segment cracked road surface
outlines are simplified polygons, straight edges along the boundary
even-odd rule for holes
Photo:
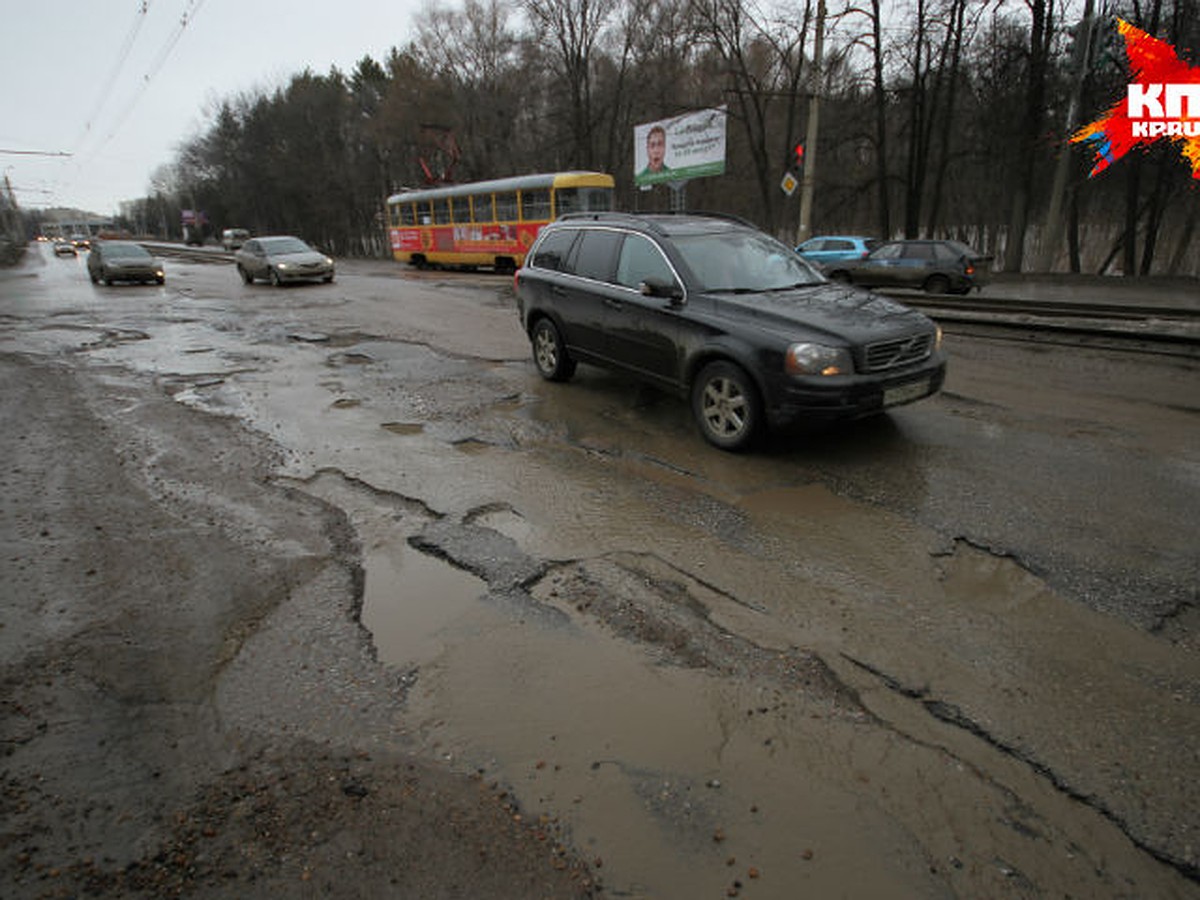
[[[951,338],[947,391],[934,400],[831,432],[781,435],[751,457],[717,453],[695,435],[685,404],[585,366],[568,386],[538,380],[504,278],[411,272],[385,263],[346,263],[333,286],[242,286],[229,265],[171,263],[166,287],[94,288],[78,262],[36,253],[23,269],[0,276],[5,605],[0,622],[4,771],[0,867],[13,897],[94,896],[749,897],[1200,897],[1200,688],[1197,527],[1200,475],[1194,362]]]

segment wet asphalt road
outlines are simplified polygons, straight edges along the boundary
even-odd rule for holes
[[[214,542],[180,552],[197,577],[166,573],[200,597],[241,597],[221,619],[239,640],[207,651],[222,664],[203,688],[205,753],[229,753],[228,741],[301,735],[318,746],[395,748],[510,790],[528,818],[553,822],[613,896],[1186,897],[1200,896],[1200,672],[1197,605],[1200,472],[1196,365],[1185,361],[950,337],[951,372],[941,397],[831,432],[779,435],[753,456],[722,455],[699,440],[683,403],[586,367],[567,386],[541,383],[529,362],[505,278],[414,273],[383,263],[346,263],[333,286],[243,287],[230,266],[169,262],[166,287],[92,287],[80,261],[45,255],[0,281],[0,355],[89,385],[80,402],[128,443],[128,466],[159,503],[204,515]],[[10,613],[0,636],[8,646],[48,639]],[[185,615],[154,652],[195,645]],[[253,492],[220,484],[256,459]],[[346,630],[330,597],[345,603],[367,630]],[[182,786],[213,776],[193,761],[179,778]],[[313,575],[328,559],[346,578]]]

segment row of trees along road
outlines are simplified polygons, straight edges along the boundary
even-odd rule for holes
[[[821,107],[812,231],[961,238],[995,255],[998,268],[1193,274],[1200,272],[1200,253],[1191,245],[1200,209],[1200,190],[1177,146],[1161,141],[1090,180],[1091,150],[1066,142],[1069,134],[1124,97],[1129,78],[1118,15],[1174,45],[1185,62],[1197,59],[1200,0],[826,0],[822,65],[811,63],[819,0],[464,0],[460,6],[426,6],[415,23],[414,37],[381,62],[365,56],[351,72],[300,73],[272,92],[253,92],[226,99],[210,111],[210,125],[155,176],[152,196],[130,205],[130,222],[180,221],[163,208],[197,205],[215,226],[299,233],[337,254],[384,254],[383,198],[400,188],[425,183],[421,160],[438,173],[450,132],[462,153],[452,173],[457,182],[563,168],[613,172],[622,209],[655,209],[669,206],[666,187],[640,192],[632,186],[634,125],[723,104],[729,110],[726,174],[687,183],[687,206],[739,214],[787,240],[797,233],[799,198],[785,196],[779,186],[797,141],[803,138],[814,91]],[[1045,228],[1053,200],[1058,225]]]

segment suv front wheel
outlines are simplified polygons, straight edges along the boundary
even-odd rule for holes
[[[573,376],[576,366],[575,361],[569,357],[564,347],[558,329],[549,318],[541,318],[534,326],[531,336],[533,358],[540,374],[549,381],[567,381]]]
[[[759,432],[762,418],[761,403],[755,385],[743,369],[727,361],[718,361],[705,365],[693,383],[691,394],[693,413],[705,439],[718,448],[733,451],[741,450],[750,446]]]

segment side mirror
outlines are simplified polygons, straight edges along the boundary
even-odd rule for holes
[[[669,300],[672,305],[677,305],[683,300],[683,291],[674,281],[668,282],[656,277],[648,277],[639,284],[639,290],[642,296],[663,298]]]

